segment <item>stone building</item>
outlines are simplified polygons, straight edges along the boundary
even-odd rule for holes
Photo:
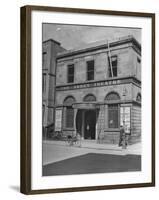
[[[54,128],[54,116],[55,96],[55,88],[56,68],[56,57],[57,53],[62,51],[64,50],[60,45],[60,43],[51,39],[43,42],[42,51],[42,96],[42,114],[43,120],[42,118],[43,132],[43,136],[47,137],[50,131],[51,133]]]
[[[141,137],[141,46],[135,38],[131,36],[126,36],[113,41],[104,41],[88,44],[87,46],[72,50],[64,50],[59,43],[53,40],[50,40],[43,43],[43,127],[49,127],[52,123],[54,132],[59,131],[65,136],[79,133],[84,140],[96,140],[105,143],[118,143],[119,137],[120,125],[125,125],[129,138],[129,143],[134,143],[140,141]]]
[[[56,59],[56,110],[55,131],[57,130],[62,131],[62,135],[68,135],[80,133],[83,139],[88,140],[95,140],[107,143],[118,143],[120,126],[124,124],[129,137],[129,142],[134,143],[139,141],[141,137],[141,46],[135,38],[131,36],[126,36],[110,42],[104,41],[90,44],[82,48],[61,52],[57,54]]]

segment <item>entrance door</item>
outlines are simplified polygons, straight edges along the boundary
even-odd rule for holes
[[[95,135],[96,123],[96,112],[93,110],[87,110],[89,111],[85,111],[85,116],[84,131],[84,139],[95,139]]]
[[[79,110],[77,111],[76,120],[76,129],[77,133],[81,135],[82,137],[82,120],[83,122],[82,118],[83,110]]]

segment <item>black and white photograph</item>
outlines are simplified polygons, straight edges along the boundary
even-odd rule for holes
[[[141,187],[150,187],[155,185],[155,95],[155,14],[147,13],[85,9],[65,8],[40,6],[24,6],[21,11],[21,37],[22,41],[21,50],[21,97],[22,101],[21,114],[21,193],[30,194],[83,191]]]
[[[142,28],[134,27],[106,26],[78,25],[74,24],[43,23],[42,26],[42,88],[42,151],[42,176],[78,175],[104,173],[112,173],[137,172],[142,170],[142,126],[141,122],[142,110],[142,53]]]

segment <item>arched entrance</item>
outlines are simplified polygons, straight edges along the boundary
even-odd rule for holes
[[[76,131],[84,138],[82,139],[87,139],[92,140],[96,139],[96,109],[78,109],[76,117]]]
[[[83,103],[79,103],[75,105],[76,110],[77,108],[76,123],[76,131],[81,135],[83,139],[87,139],[92,140],[96,139],[96,116],[97,110],[96,97],[94,95],[90,94],[89,94],[85,96],[83,100],[84,101]]]
[[[95,139],[95,135],[96,129],[95,131],[96,127],[96,114],[95,110],[86,110],[85,113],[84,129],[84,139]]]

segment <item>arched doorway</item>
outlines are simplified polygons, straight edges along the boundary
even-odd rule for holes
[[[86,110],[85,113],[85,117],[84,132],[84,139],[95,139],[95,135],[96,129],[95,131],[96,127],[96,114],[95,110]]]
[[[76,117],[76,129],[79,134],[84,138],[82,139],[92,140],[96,139],[96,108],[96,97],[92,94],[87,94],[83,99],[83,103],[81,103],[77,105],[78,109]]]

